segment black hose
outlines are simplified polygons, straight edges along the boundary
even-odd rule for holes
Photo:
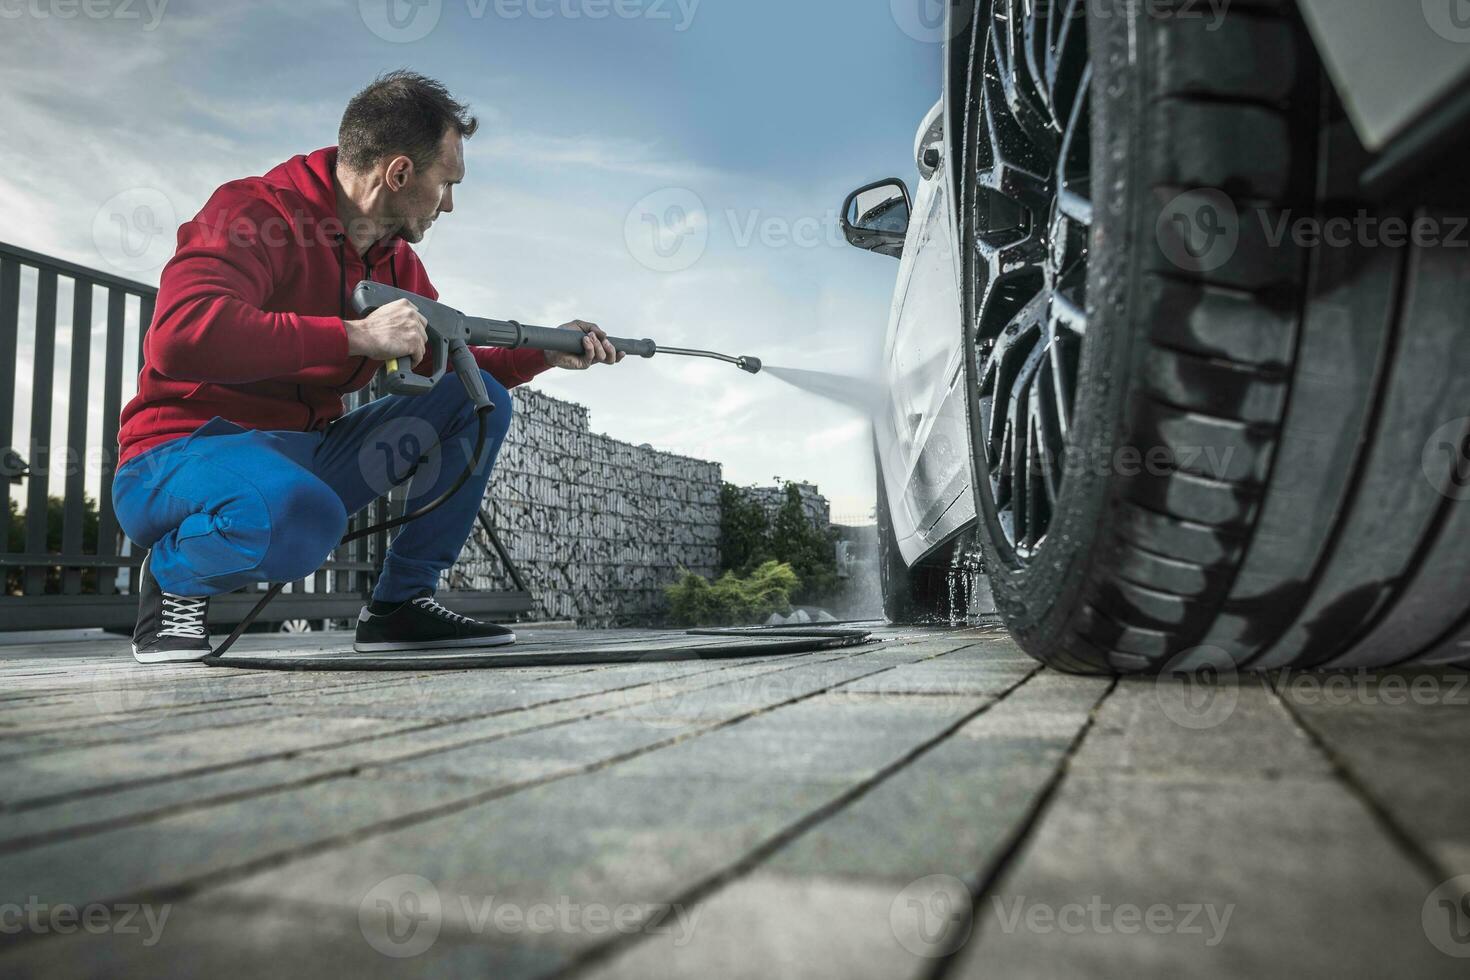
[[[458,492],[480,466],[488,435],[487,418],[493,410],[493,404],[476,408],[477,426],[476,445],[466,468],[453,486],[433,500],[408,514],[346,534],[339,543],[338,547],[367,536],[391,529],[421,518],[444,504]],[[200,662],[206,663],[218,660],[254,622],[265,608],[288,583],[274,583],[224,642]]]

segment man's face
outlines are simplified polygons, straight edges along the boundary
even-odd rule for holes
[[[422,241],[433,223],[441,214],[453,212],[453,188],[465,178],[462,137],[451,129],[442,140],[437,157],[429,167],[416,171],[398,197],[398,218],[401,223],[400,236],[409,243],[416,244]]]

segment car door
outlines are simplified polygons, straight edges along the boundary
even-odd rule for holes
[[[897,280],[883,359],[884,382],[891,398],[876,428],[879,455],[897,541],[905,561],[912,565],[973,519],[964,382],[961,313],[952,195],[943,129],[943,102],[931,110],[920,127],[915,149],[920,176]]]

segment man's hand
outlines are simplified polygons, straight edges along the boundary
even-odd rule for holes
[[[386,361],[398,358],[411,358],[412,365],[417,365],[425,356],[427,340],[426,329],[427,321],[410,301],[401,299],[376,309],[365,319],[345,322],[348,341],[348,353],[352,356],[366,356],[374,360]]]
[[[575,320],[561,325],[560,329],[580,330],[585,334],[583,341],[583,354],[577,355],[561,352],[545,351],[544,355],[547,365],[572,370],[584,370],[589,368],[595,363],[617,363],[624,359],[624,354],[615,350],[604,331],[595,324],[579,320]]]

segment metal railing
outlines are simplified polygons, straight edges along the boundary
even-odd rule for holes
[[[132,569],[141,564],[142,552],[120,530],[111,500],[121,408],[134,391],[143,360],[143,338],[153,318],[156,288],[0,242],[0,379],[12,379],[8,392],[0,395],[0,570],[4,584],[0,598],[0,630],[132,626],[136,611]],[[311,578],[292,583],[269,608],[270,621],[352,618],[371,590],[387,546],[386,532],[340,547]],[[468,614],[506,616],[530,610],[533,601],[516,572],[517,592],[456,591],[455,606]],[[256,600],[263,585],[212,600],[211,622],[220,625],[237,622]],[[381,521],[402,502],[381,498],[351,519],[352,530]],[[58,391],[65,391],[64,441],[53,417]],[[29,388],[27,434],[18,433],[19,410],[28,406],[21,393]],[[349,410],[371,398],[366,389],[348,397]],[[58,347],[67,351],[64,371],[57,362]],[[513,570],[509,555],[497,547],[500,559]]]

